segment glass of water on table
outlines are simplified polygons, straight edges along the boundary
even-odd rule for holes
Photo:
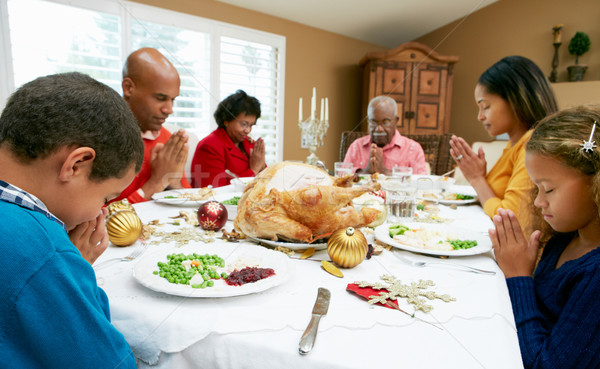
[[[382,189],[386,190],[386,207],[388,215],[387,220],[388,224],[395,224],[405,222],[413,222],[416,210],[416,200],[417,188],[409,185],[409,184],[397,178],[393,178],[383,181],[381,184]]]
[[[349,176],[353,174],[353,163],[339,162],[335,162],[334,165],[334,173],[335,177],[344,177]]]
[[[392,168],[392,179],[400,181],[404,184],[407,185],[411,182],[411,177],[413,173],[413,169],[412,167],[404,166],[397,166],[397,165]]]

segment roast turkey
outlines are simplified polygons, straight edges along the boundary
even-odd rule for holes
[[[234,222],[234,227],[248,236],[276,241],[300,242],[309,243],[336,230],[347,227],[361,227],[374,221],[381,212],[373,208],[363,207],[359,213],[352,205],[352,199],[370,191],[378,190],[379,186],[375,181],[361,187],[347,187],[349,178],[338,179],[330,176],[325,172],[313,166],[295,162],[280,162],[265,169],[251,182],[247,185],[241,198],[238,203],[238,213]]]

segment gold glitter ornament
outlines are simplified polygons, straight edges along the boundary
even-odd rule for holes
[[[333,232],[328,241],[327,246],[328,253],[332,261],[344,268],[353,268],[362,262],[366,256],[368,251],[368,243],[363,233],[353,227],[349,227]]]
[[[127,200],[128,199],[123,199],[123,200],[111,203],[107,206],[108,211],[108,215],[111,215],[118,212],[123,211],[135,211],[133,207]]]
[[[109,238],[112,243],[118,246],[128,246],[134,243],[139,238],[142,231],[142,222],[134,210],[124,210],[113,213],[106,218],[106,226]]]

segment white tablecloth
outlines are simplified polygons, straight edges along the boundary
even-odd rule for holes
[[[360,368],[385,366],[419,368],[515,368],[522,367],[513,316],[504,278],[490,253],[445,260],[497,271],[495,276],[475,274],[444,267],[417,268],[407,265],[396,258],[395,254],[403,254],[417,260],[432,258],[394,249],[371,258],[352,269],[344,269],[344,278],[336,278],[322,270],[319,262],[307,260],[290,260],[295,273],[286,283],[263,292],[249,295],[223,298],[185,298],[152,291],[140,285],[132,276],[133,263],[121,262],[97,271],[98,280],[109,296],[113,323],[125,336],[135,353],[140,367],[189,368],[282,368]],[[420,279],[432,280],[436,285],[431,290],[452,295],[457,301],[448,303],[438,300],[431,302],[434,308],[431,313],[416,312],[416,317],[435,324],[438,328],[391,309],[372,305],[345,290],[347,283],[363,280],[376,283],[383,274],[391,274],[406,283],[416,282]],[[321,320],[316,345],[308,355],[298,355],[298,342],[310,318],[318,287],[328,287],[332,295],[329,311]],[[455,223],[473,230],[484,231],[492,224],[478,205],[453,208],[442,207],[440,215],[455,218]],[[166,221],[183,209],[192,212],[194,208],[181,208],[150,202],[135,206],[144,223],[154,219]],[[132,249],[112,247],[98,260],[127,255]],[[151,244],[148,252],[171,245]],[[250,243],[240,243],[238,247],[263,247]],[[401,301],[401,307],[410,312],[412,307]],[[211,246],[218,247],[225,241],[217,240]],[[225,229],[233,228],[229,222]]]

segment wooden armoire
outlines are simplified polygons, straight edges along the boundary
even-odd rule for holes
[[[377,52],[367,53],[359,63],[363,70],[364,79],[362,113],[366,118],[368,102],[374,97],[380,95],[390,96],[397,102],[399,119],[398,129],[401,134],[443,134],[449,132],[452,91],[453,65],[460,60],[458,56],[441,55],[425,45],[417,42],[408,42],[386,52]],[[367,130],[366,120],[363,126],[363,131]]]

